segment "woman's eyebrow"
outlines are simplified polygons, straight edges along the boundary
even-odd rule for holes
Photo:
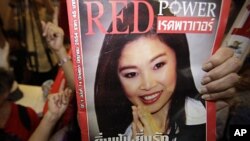
[[[164,52],[165,53],[162,53],[158,55],[157,55],[150,60],[150,62],[152,62],[158,58],[164,56],[168,55]]]
[[[136,69],[137,67],[133,65],[129,65],[127,66],[123,66],[118,69],[118,72],[120,72],[127,69]],[[151,59],[150,58],[150,62],[152,62],[158,58],[163,57],[161,56],[165,56],[168,55],[164,52],[165,53],[161,53],[157,55]]]
[[[127,69],[136,69],[138,67],[131,65],[127,65],[129,66],[124,66],[119,68],[118,72],[120,72]]]

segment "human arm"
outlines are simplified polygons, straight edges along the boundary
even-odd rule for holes
[[[52,131],[57,122],[61,117],[67,108],[70,99],[71,91],[70,89],[65,89],[64,91],[57,94],[49,95],[48,98],[48,110],[45,114],[40,123],[34,132],[29,139],[29,141],[48,141],[50,137]]]
[[[50,22],[47,23],[43,22],[42,21],[43,32],[43,36],[46,37],[48,43],[53,52],[56,54],[58,62],[65,60],[63,64],[61,66],[64,72],[65,77],[67,82],[67,84],[73,91],[75,88],[74,82],[73,67],[72,62],[69,58],[69,56],[63,43],[64,32],[61,28],[54,24]]]

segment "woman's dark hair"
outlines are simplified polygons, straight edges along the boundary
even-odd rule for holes
[[[14,77],[10,72],[5,69],[1,67],[0,68],[0,95],[1,95],[6,92],[10,92],[10,91],[12,87],[12,85],[14,81]]]
[[[176,124],[180,127],[185,125],[186,120],[184,106],[186,96],[195,97],[198,93],[195,87],[194,82],[190,68],[189,50],[187,40],[185,34],[157,34],[157,17],[155,14],[154,20],[154,24],[150,31],[140,34],[107,34],[105,37],[100,54],[96,75],[95,86],[95,102],[97,119],[100,132],[102,132],[104,136],[116,136],[119,134],[123,134],[128,126],[132,121],[131,102],[127,99],[118,77],[117,71],[119,58],[123,49],[126,44],[135,40],[141,37],[157,37],[162,42],[166,44],[175,51],[177,62],[177,81],[176,88],[171,98],[170,110],[166,120],[169,120],[170,125],[165,129],[171,128],[171,134],[174,134],[176,130]],[[124,18],[123,22],[118,22],[117,27],[119,31],[125,31],[129,26],[129,32],[133,31],[134,24],[133,22],[134,8],[131,2],[127,7],[123,9]],[[144,32],[147,28],[149,19],[148,18],[148,11],[144,4],[140,4],[138,14],[139,12],[138,20],[139,30]],[[150,1],[155,13],[158,13],[157,7],[159,7],[158,2]],[[164,15],[173,16],[168,10]],[[110,32],[112,29],[112,25],[111,23],[109,30]]]

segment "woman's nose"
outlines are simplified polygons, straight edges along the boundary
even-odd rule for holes
[[[153,88],[156,84],[156,82],[153,76],[150,72],[146,72],[142,74],[141,81],[140,89],[145,90],[149,90]]]

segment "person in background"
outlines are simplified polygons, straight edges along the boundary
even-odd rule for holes
[[[65,48],[63,43],[64,35],[64,31],[57,25],[50,22],[42,22],[43,28],[43,35],[46,39],[52,51],[56,54],[59,65],[63,70],[66,79],[67,87],[62,93],[64,86],[62,82],[60,88],[61,91],[57,94],[48,94],[48,110],[45,114],[41,121],[41,122],[36,130],[32,135],[29,141],[56,141],[61,140],[68,141],[72,140],[76,141],[81,140],[80,129],[78,125],[77,118],[77,112],[76,97],[73,92],[74,92],[75,87],[74,83],[73,68],[72,62]],[[64,116],[69,116],[70,118],[68,123],[62,125],[61,123]],[[71,92],[73,96],[69,96]],[[64,115],[68,113],[70,115]]]
[[[10,54],[9,56],[10,49],[10,45],[8,41],[7,36],[3,27],[2,17],[1,19],[0,17],[0,67],[2,67],[7,70],[12,72],[12,70],[11,66],[9,62]],[[18,99],[22,98],[23,94],[20,90],[18,86],[18,82],[15,80],[14,80],[10,93],[8,97],[9,100],[14,101],[18,100]]]
[[[54,79],[57,73],[58,69],[57,65],[56,64],[56,58],[54,52],[52,52],[49,48],[47,43],[45,39],[42,35],[42,26],[40,21],[42,20],[47,21],[52,21],[53,19],[53,15],[54,11],[53,6],[50,2],[49,0],[42,1],[40,0],[25,0],[24,3],[24,17],[25,29],[24,33],[25,37],[24,40],[25,46],[27,49],[27,71],[25,74],[25,78],[24,83],[26,83],[32,85],[40,85],[47,80],[52,79]]]
[[[0,70],[0,116],[0,139],[3,141],[27,141],[30,136],[39,124],[39,118],[38,116],[33,109],[19,105],[16,104],[8,100],[8,97],[10,93],[12,85],[13,85],[14,79],[11,73],[7,70],[1,67]]]
[[[29,141],[48,141],[51,137],[52,132],[53,134],[53,130],[57,123],[57,122],[61,117],[67,108],[68,104],[69,106],[70,96],[72,91],[69,89],[65,89],[65,91],[64,92],[60,92],[57,94],[53,94],[48,96],[48,110],[44,116],[43,117],[39,125],[32,135],[29,139]],[[65,127],[61,132],[64,134],[59,137],[55,139],[57,140],[62,140],[63,137],[66,129]]]
[[[77,115],[76,98],[72,90],[68,88],[67,87],[64,91],[60,91],[60,92],[56,94],[52,94],[48,95],[48,110],[44,115],[40,123],[29,139],[28,141],[80,141],[81,139],[80,128],[79,128],[76,113]],[[70,108],[71,112],[70,117],[71,115],[70,121],[66,124],[61,125],[63,121],[64,120],[62,120],[66,113]]]
[[[75,89],[73,73],[73,65],[71,60],[71,56],[67,53],[66,47],[65,47],[63,42],[64,38],[64,32],[62,28],[61,28],[57,25],[53,23],[49,22],[45,23],[47,22],[42,21],[43,33],[43,35],[46,39],[50,48],[54,53],[56,55],[57,61],[59,66],[63,69],[65,77],[67,82],[67,86],[73,90]]]

